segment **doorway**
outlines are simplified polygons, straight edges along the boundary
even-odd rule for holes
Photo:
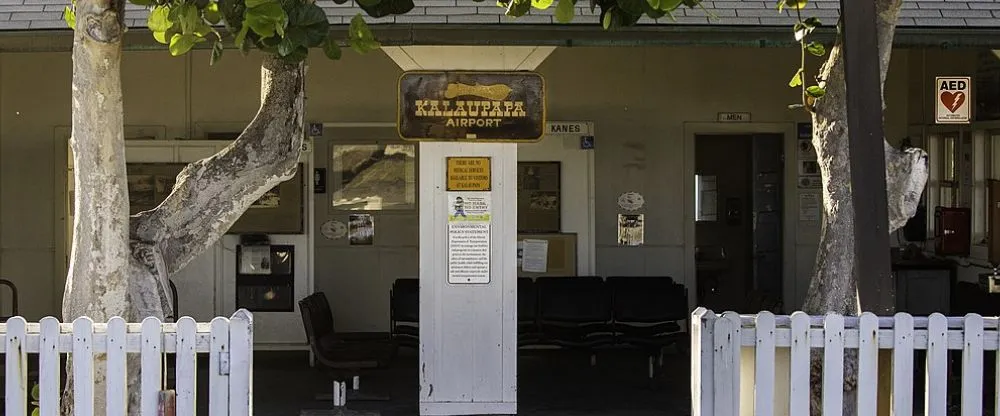
[[[715,311],[770,310],[780,313],[782,302],[782,211],[784,170],[783,134],[729,134],[725,135],[695,135],[695,248],[697,291],[697,303]]]

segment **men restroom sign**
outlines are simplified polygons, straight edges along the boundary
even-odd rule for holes
[[[539,74],[525,71],[503,72],[459,71],[415,71],[404,73],[399,81],[397,127],[400,137],[408,140],[499,142],[534,142],[543,137],[546,117],[544,80]]]
[[[970,122],[971,108],[971,96],[970,92],[971,82],[971,77],[935,77],[936,124],[966,124]]]

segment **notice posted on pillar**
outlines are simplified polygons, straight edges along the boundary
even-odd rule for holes
[[[490,235],[491,229],[490,192],[448,192],[448,252],[449,270],[448,281],[452,284],[486,284],[490,282]]]

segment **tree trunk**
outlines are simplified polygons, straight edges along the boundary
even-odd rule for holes
[[[71,143],[74,157],[75,204],[73,242],[63,304],[64,323],[85,315],[100,323],[118,315],[130,322],[139,322],[147,316],[163,319],[171,307],[168,283],[169,277],[217,241],[250,205],[271,188],[294,176],[301,149],[304,131],[304,64],[289,64],[272,55],[265,55],[262,66],[261,105],[256,116],[237,140],[216,155],[189,165],[179,174],[173,191],[158,208],[129,217],[120,71],[124,0],[77,0],[75,10],[77,18],[73,54],[73,122]],[[129,414],[138,414],[139,372],[137,357],[129,357]],[[105,414],[104,359],[98,355],[95,365],[95,414]],[[72,367],[68,357],[67,387],[63,400],[63,414],[72,415]]]
[[[842,41],[839,37],[820,73],[820,78],[826,80],[826,95],[816,101],[813,117],[813,144],[816,150],[823,183],[824,217],[814,275],[802,309],[809,314],[820,315],[833,312],[844,315],[859,315],[861,311],[858,296],[858,272],[855,268],[854,219],[846,106],[846,88],[842,50]],[[885,142],[888,208],[890,233],[899,229],[914,215],[919,198],[928,176],[926,162],[927,154],[922,150],[913,148],[902,151]],[[876,0],[879,59],[884,104],[884,85],[890,61],[895,26],[901,5],[901,0]],[[846,355],[844,365],[844,415],[856,414],[856,385],[857,363],[856,355]],[[812,414],[820,414],[822,355],[814,353],[812,363]]]

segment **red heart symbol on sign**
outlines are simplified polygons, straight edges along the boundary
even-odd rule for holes
[[[957,92],[953,93],[949,91],[944,91],[946,92],[941,93],[940,98],[941,101],[948,110],[953,113],[964,103],[966,97],[963,92]]]

